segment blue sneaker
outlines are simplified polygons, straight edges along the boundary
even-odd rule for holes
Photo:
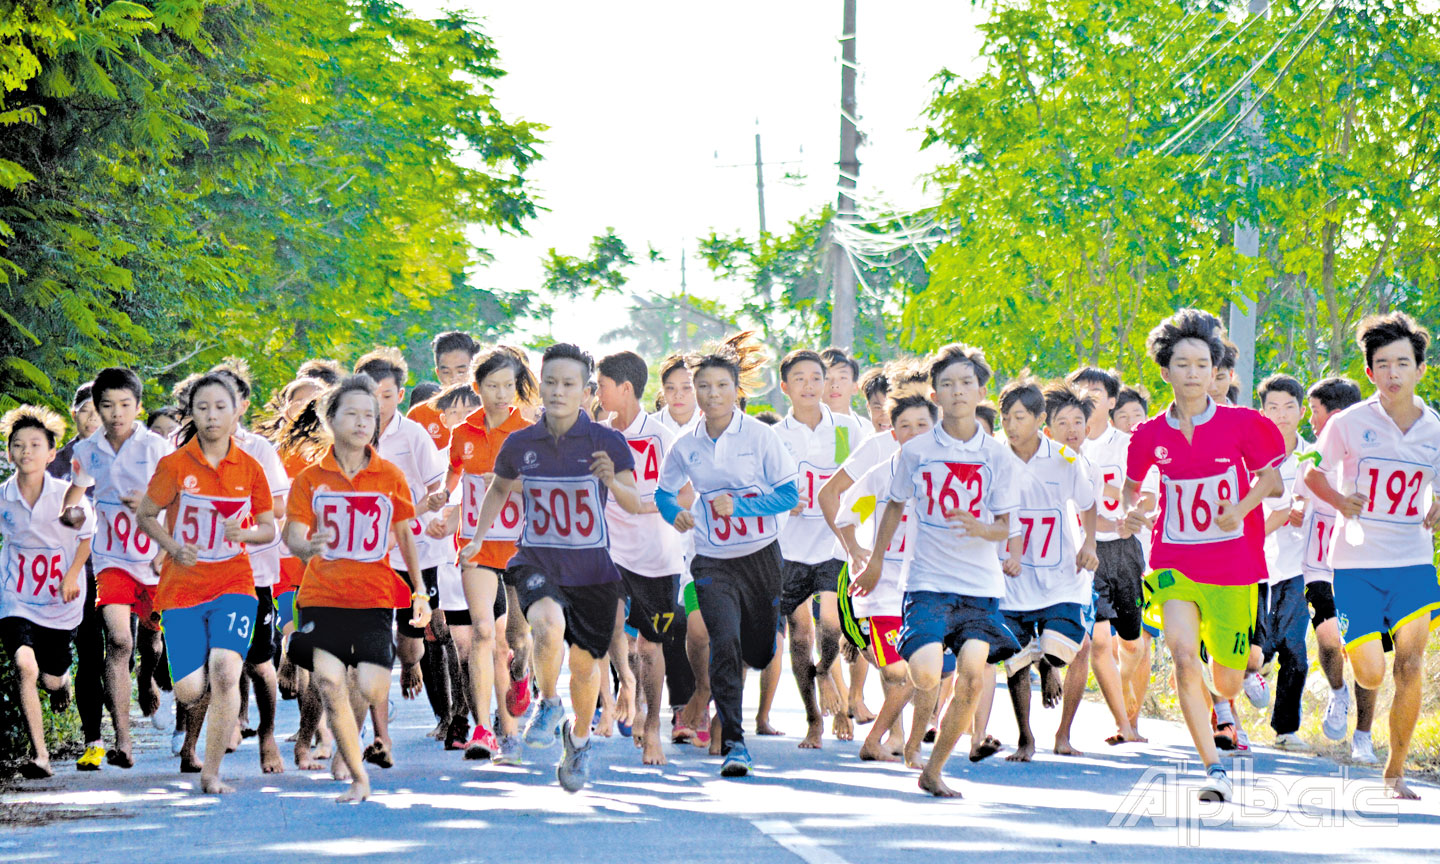
[[[524,732],[524,739],[527,746],[538,748],[548,747],[553,743],[565,719],[565,709],[559,697],[552,700],[542,700],[538,702]]]
[[[745,745],[737,742],[731,745],[729,752],[725,755],[721,768],[721,776],[735,778],[747,776],[753,770],[753,761]]]
[[[594,738],[588,738],[584,747],[576,748],[572,742],[570,720],[565,720],[560,733],[563,747],[563,755],[556,772],[558,784],[566,791],[573,794],[583,788],[588,781],[588,766],[589,758],[594,748]]]

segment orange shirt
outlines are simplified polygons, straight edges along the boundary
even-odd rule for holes
[[[493,430],[487,429],[484,409],[478,409],[466,418],[465,423],[454,429],[450,457],[451,471],[462,474],[462,483],[469,487],[462,490],[461,530],[457,534],[457,543],[462,547],[474,534],[473,520],[477,516],[483,493],[477,475],[493,472],[496,457],[505,439],[513,432],[531,425],[516,408],[512,407],[506,419]],[[487,536],[508,535],[510,539],[486,540],[482,545],[481,550],[469,563],[497,571],[504,569],[516,552],[516,544],[523,526],[523,505],[518,495],[512,495],[494,526],[487,532]]]
[[[314,528],[325,528],[338,534],[326,548],[308,560],[296,599],[296,607],[397,608],[410,606],[411,586],[399,578],[388,562],[388,551],[395,541],[393,528],[415,518],[416,514],[406,478],[398,467],[380,457],[373,447],[367,447],[369,462],[351,480],[340,470],[332,447],[318,462],[302,471],[295,479],[287,504],[287,521]]]
[[[449,444],[451,439],[451,430],[443,424],[441,412],[429,401],[416,404],[406,416],[410,419],[420,424],[431,437],[435,444],[436,448],[443,451]]]
[[[147,496],[166,511],[166,522],[178,542],[198,548],[199,560],[194,567],[184,567],[172,557],[165,558],[154,604],[156,610],[193,607],[229,593],[255,596],[253,571],[243,543],[232,543],[224,539],[224,520],[239,515],[247,528],[255,524],[252,514],[270,512],[275,506],[263,468],[232,439],[227,454],[215,468],[206,460],[197,438],[161,459],[147,489]]]

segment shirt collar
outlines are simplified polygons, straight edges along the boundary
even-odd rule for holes
[[[745,414],[737,407],[732,410],[732,418],[725,430],[721,433],[721,437],[738,434]],[[710,440],[707,429],[707,424],[702,416],[700,421],[695,424],[694,435],[699,438]]]
[[[822,429],[827,429],[836,425],[832,411],[822,402],[819,406],[822,416],[815,428],[815,432]],[[797,419],[792,408],[786,416],[786,420],[796,426],[802,426],[808,429],[808,425]]]
[[[1193,419],[1193,425],[1197,427],[1212,419],[1215,415],[1218,407],[1212,398],[1207,395],[1207,407]],[[1174,413],[1175,403],[1172,401],[1163,414],[1164,418],[1171,428],[1179,430],[1180,422]]]
[[[391,420],[381,432],[380,436],[381,440],[390,437],[398,432],[403,418],[401,412],[397,409],[393,414]]]
[[[105,433],[105,428],[103,424],[89,437],[96,447],[103,446],[105,450],[114,455],[119,452],[112,449]],[[132,422],[131,434],[121,446],[121,449],[138,435],[148,430],[138,419]]]
[[[196,462],[206,467],[211,467],[201,447],[198,437],[197,435],[180,448],[189,455]],[[221,459],[220,465],[238,463],[240,459],[241,449],[238,441],[233,436],[229,439],[229,446],[225,456]],[[213,469],[218,471],[219,464]]]
[[[594,423],[586,410],[582,408],[578,413],[575,421],[571,426],[560,438],[567,439],[589,434],[589,426]],[[552,437],[545,420],[545,414],[543,411],[534,424],[544,437]]]
[[[344,476],[344,472],[339,464],[332,444],[325,452],[318,463],[321,468]],[[377,463],[381,458],[373,445],[366,444],[366,451],[369,457],[365,466],[357,473],[356,477],[378,470]]]
[[[643,429],[648,416],[644,411],[639,411],[633,421],[624,430],[617,430],[627,437],[635,437],[639,436]]]
[[[966,441],[960,441],[954,438],[944,431],[943,424],[938,424],[934,427],[933,432],[935,439],[940,445],[948,447],[957,447],[967,450],[978,450],[982,445],[981,437],[987,436],[978,419],[976,419],[976,433],[972,438]]]

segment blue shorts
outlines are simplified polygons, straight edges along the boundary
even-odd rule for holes
[[[166,610],[160,613],[172,681],[179,681],[205,666],[212,650],[221,649],[233,651],[243,659],[248,653],[257,617],[258,601],[253,595],[226,594],[196,606]]]
[[[298,592],[297,590],[291,590],[273,597],[277,616],[275,626],[277,632],[282,632],[288,626],[292,625],[295,620],[295,606],[294,602]]]
[[[1097,619],[1097,610],[1099,603],[1099,593],[1092,588],[1091,598],[1090,602],[1081,607],[1082,615],[1082,625],[1086,636],[1092,636],[1094,627]]]
[[[1007,611],[1002,613],[1006,626],[1022,646],[1022,651],[1012,659],[1006,673],[1011,675],[1028,664],[1044,658],[1053,666],[1064,666],[1071,662],[1080,649],[1086,635],[1083,617],[1085,607],[1077,603],[1057,603],[1037,610]]]
[[[906,591],[903,604],[903,623],[899,635],[899,652],[908,662],[916,651],[928,644],[941,644],[958,656],[964,643],[973,640],[985,641],[989,646],[988,663],[998,663],[1017,653],[1021,648],[1015,637],[1006,626],[999,610],[999,598],[973,597],[945,592]]]
[[[1389,568],[1335,568],[1334,597],[1342,639],[1351,647],[1387,635],[1393,636],[1398,629],[1416,618],[1432,618],[1435,611],[1440,609],[1440,585],[1437,581],[1437,571],[1433,563]]]

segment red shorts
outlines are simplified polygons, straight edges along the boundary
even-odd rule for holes
[[[875,662],[878,667],[890,666],[902,659],[898,649],[899,631],[903,623],[903,618],[899,616],[873,616],[868,619],[870,642]]]
[[[148,629],[159,631],[159,617],[154,611],[153,604],[157,586],[142,584],[128,572],[119,568],[106,568],[96,575],[96,608],[111,605],[123,605],[132,607],[132,611],[138,616],[140,625]]]

